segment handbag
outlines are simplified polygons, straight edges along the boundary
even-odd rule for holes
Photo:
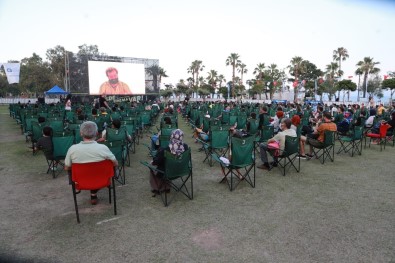
[[[268,143],[268,149],[273,150],[273,155],[275,156],[279,156],[279,151],[280,147],[279,142],[276,141]]]

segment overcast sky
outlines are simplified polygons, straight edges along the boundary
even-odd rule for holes
[[[201,0],[197,1],[179,0],[114,0],[110,1],[94,0],[69,0],[65,1],[47,0],[0,0],[0,23],[1,27],[0,63],[32,56],[34,51],[44,59],[46,50],[60,45],[73,52],[77,52],[79,44],[98,45],[100,52],[115,56],[159,59],[160,64],[170,77],[162,79],[163,83],[174,83],[189,77],[187,70],[193,60],[202,60],[206,69],[200,74],[206,78],[210,69],[216,70],[230,81],[232,69],[224,64],[230,53],[239,53],[241,61],[247,65],[248,72],[244,80],[252,78],[252,72],[258,63],[277,64],[280,69],[287,67],[292,57],[300,56],[314,63],[322,70],[332,61],[333,50],[343,46],[348,50],[350,57],[341,64],[346,76],[354,75],[357,62],[368,56],[379,62],[382,75],[395,70],[395,1],[382,1],[298,0],[277,0],[273,1],[261,0]]]

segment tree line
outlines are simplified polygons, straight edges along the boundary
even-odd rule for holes
[[[340,98],[340,90],[348,92],[357,90],[357,85],[363,92],[363,98],[365,95],[383,97],[383,89],[391,89],[391,99],[395,89],[395,72],[389,72],[387,79],[383,80],[377,67],[380,63],[370,57],[366,57],[356,63],[355,75],[358,76],[358,85],[346,78],[341,80],[344,74],[341,68],[343,62],[349,58],[348,50],[342,46],[333,51],[333,59],[324,70],[319,69],[315,64],[298,56],[293,57],[286,68],[281,69],[274,63],[267,65],[263,62],[258,63],[253,70],[254,78],[244,81],[244,77],[248,70],[247,65],[243,63],[239,54],[233,52],[225,59],[225,64],[230,67],[232,75],[231,80],[226,80],[224,75],[213,69],[207,70],[205,77],[203,72],[205,68],[202,60],[194,60],[186,70],[188,78],[179,80],[175,87],[171,84],[166,85],[166,89],[161,91],[161,95],[165,97],[196,94],[202,96],[218,93],[222,94],[225,98],[230,97],[235,98],[248,92],[252,96],[263,96],[267,99],[272,99],[275,92],[280,92],[291,89],[286,83],[292,82],[295,90],[295,101],[299,90],[303,87],[308,97],[316,94],[322,98],[325,94],[329,100]],[[71,93],[88,93],[89,86],[88,73],[88,60],[96,60],[105,57],[107,61],[121,62],[123,58],[108,55],[99,51],[98,45],[84,45],[78,46],[78,51],[74,53],[59,45],[47,50],[45,60],[35,53],[28,57],[21,60],[20,82],[16,84],[8,84],[3,66],[0,70],[0,96],[38,95],[48,90],[55,85],[68,85]],[[168,77],[165,70],[156,64],[146,68],[146,74],[152,78],[153,91],[159,92],[160,83],[163,77]],[[20,62],[15,59],[7,62]],[[244,83],[249,86],[248,91]],[[70,83],[66,83],[69,79]]]

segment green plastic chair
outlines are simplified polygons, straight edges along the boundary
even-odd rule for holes
[[[161,191],[160,194],[162,201],[166,207],[168,206],[178,193],[181,193],[191,200],[193,199],[193,179],[192,166],[191,151],[190,147],[179,156],[178,157],[172,154],[168,151],[165,151],[164,155],[165,157],[165,167],[164,171],[160,170],[156,167],[145,161],[139,162],[154,171],[163,174],[163,183],[171,186],[171,188],[175,190],[175,193],[169,201],[168,196],[170,194],[172,194],[167,191]],[[159,186],[159,190],[163,187]]]
[[[206,142],[199,139],[197,140],[202,143],[202,148],[204,151],[206,155],[205,159],[203,161],[204,163],[207,159],[210,166],[214,165],[213,164],[212,159],[212,154],[215,153],[217,155],[221,156],[225,156],[229,148],[229,130],[230,126],[226,125],[221,125],[223,126],[212,126],[209,132],[209,140]]]
[[[299,138],[297,137],[285,136],[285,145],[284,150],[279,152],[279,154],[277,162],[277,166],[282,172],[283,176],[287,175],[286,174],[286,171],[290,169],[292,167],[298,172],[300,172],[300,158],[298,158],[299,150]],[[297,166],[295,165],[295,161],[297,161]]]
[[[337,153],[337,154],[350,152],[350,153],[353,158],[354,154],[354,153],[358,153],[360,155],[362,154],[362,150],[363,132],[363,126],[355,126],[351,135],[347,136],[341,136],[338,138],[340,143],[340,147]]]
[[[222,172],[224,176],[220,182],[226,182],[228,186],[230,191],[233,191],[241,181],[246,181],[250,186],[255,187],[255,149],[254,144],[255,140],[254,136],[249,136],[241,138],[233,137],[232,136],[230,146],[231,150],[231,154],[230,158],[229,163],[224,162],[224,159],[220,156],[214,153],[212,154],[212,158],[220,164]]]
[[[324,143],[319,147],[313,147],[313,156],[320,160],[323,165],[325,162],[325,160],[329,158],[334,163],[335,137],[336,132],[334,131],[324,131]]]

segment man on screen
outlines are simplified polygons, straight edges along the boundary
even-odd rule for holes
[[[132,94],[127,84],[123,82],[118,80],[118,71],[115,67],[110,67],[106,70],[106,74],[108,78],[108,81],[104,82],[100,87],[100,89],[99,94],[114,95],[118,94],[123,95],[127,94],[128,95]]]

